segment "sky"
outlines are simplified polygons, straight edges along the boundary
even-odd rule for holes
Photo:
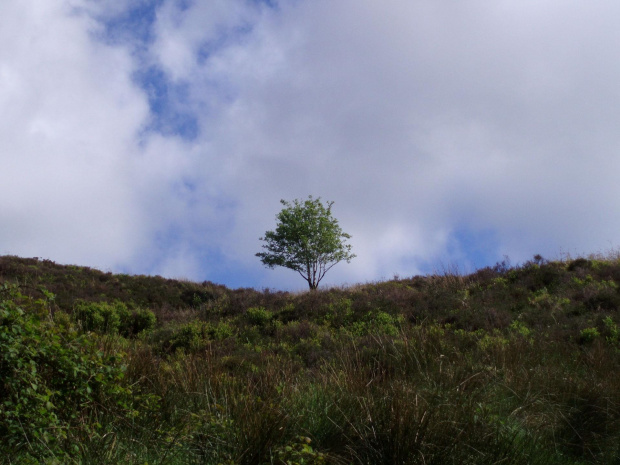
[[[308,285],[291,269],[266,269],[257,257],[265,231],[275,228],[281,200],[305,199],[309,194],[334,203],[332,210],[358,257],[331,269],[321,284],[339,286],[453,270],[470,272],[508,258],[515,265],[540,254],[548,259],[608,252],[620,245],[620,48],[620,2],[548,0],[449,1],[422,0],[2,0],[0,10],[0,254],[42,258],[115,272],[155,275],[260,289],[302,290]]]

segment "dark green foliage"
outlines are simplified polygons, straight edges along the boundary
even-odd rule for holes
[[[260,326],[264,326],[268,324],[272,320],[273,314],[262,307],[252,307],[247,309],[246,314],[250,324]]]
[[[20,284],[23,293],[38,299],[41,285],[56,296],[53,304],[69,314],[77,301],[104,302],[111,303],[122,300],[129,308],[149,308],[157,313],[164,308],[176,310],[199,303],[205,303],[222,295],[225,291],[225,287],[208,282],[196,283],[167,279],[157,276],[135,276],[107,273],[92,268],[57,264],[49,260],[42,260],[35,258],[23,258],[12,256],[1,256],[0,261],[0,283],[9,282]]]
[[[121,319],[128,320],[129,314],[125,305],[121,303],[114,305],[105,303],[83,302],[76,303],[73,313],[73,317],[80,325],[82,330],[86,332],[94,331],[104,334],[116,334],[121,324]]]
[[[217,293],[211,290],[207,289],[186,289],[181,293],[180,298],[183,303],[188,306],[195,308],[199,308],[201,305],[206,304],[217,299]]]
[[[579,339],[579,342],[587,344],[587,343],[591,343],[595,340],[600,337],[600,335],[597,329],[598,328],[586,328],[581,331]]]
[[[569,262],[567,268],[568,271],[574,271],[580,269],[587,270],[591,268],[592,266],[592,261],[584,258],[579,258]]]
[[[133,312],[131,316],[125,329],[126,333],[130,335],[135,335],[140,333],[144,331],[148,331],[154,329],[157,322],[157,319],[155,315],[152,311],[144,309],[138,309],[137,311]]]
[[[80,334],[70,326],[55,324],[43,302],[33,302],[20,294],[17,288],[5,285],[0,290],[0,440],[4,460],[19,456],[22,460],[55,459],[64,463],[70,456],[79,455],[82,439],[102,434],[96,412],[104,407],[117,418],[130,418],[134,415],[132,391],[123,382],[125,368],[122,355],[106,355],[97,348],[96,339]]]
[[[214,324],[202,321],[193,321],[183,325],[176,329],[163,341],[162,346],[166,352],[173,352],[178,349],[182,349],[186,351],[203,349],[208,345],[210,341],[218,341],[226,339],[234,335],[234,330],[230,325],[223,321]]]
[[[228,289],[153,279],[153,294],[172,298],[154,307],[140,306],[132,293],[115,293],[117,284],[148,294],[147,278],[109,275],[89,292],[70,276],[91,271],[34,261],[27,266],[36,276],[3,274],[4,281],[28,282],[19,292],[11,285],[2,295],[2,365],[0,443],[0,463],[9,463],[160,464],[537,464],[620,464],[620,314],[619,304],[620,260],[584,259],[556,262],[536,258],[516,268],[503,263],[466,275],[453,272],[305,293]],[[41,277],[49,274],[66,297],[61,298],[42,286]],[[80,299],[68,299],[73,285]],[[51,439],[50,430],[62,432]]]
[[[153,329],[156,323],[156,317],[154,313],[149,310],[139,309],[131,312],[124,303],[117,301],[111,304],[104,302],[85,302],[81,301],[76,303],[72,314],[74,319],[80,326],[82,331],[91,332],[89,331],[97,332],[101,334],[121,334],[124,336],[131,336],[136,335],[141,332]]]

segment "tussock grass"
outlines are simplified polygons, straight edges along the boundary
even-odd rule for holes
[[[158,317],[156,328],[127,336],[94,330],[86,335],[100,349],[102,360],[115,360],[122,373],[104,386],[96,402],[79,411],[82,424],[67,419],[72,437],[81,438],[79,448],[33,449],[12,428],[13,447],[5,446],[0,463],[167,464],[620,464],[620,260],[591,257],[549,262],[539,257],[516,268],[503,263],[465,275],[448,270],[438,274],[300,294],[213,287],[155,280],[157,292],[165,288],[171,300],[149,307]],[[50,271],[50,264],[22,262],[13,257],[1,278],[6,282],[31,283],[17,294],[0,293],[4,308],[19,306],[26,315],[40,315],[45,326],[76,337],[84,330],[70,315],[73,308],[70,282],[78,271],[72,268]],[[138,301],[97,286],[98,295],[109,295],[108,304],[120,299],[130,309],[138,308]],[[39,290],[45,276],[65,296],[60,300]],[[9,438],[7,407],[0,407],[0,437]],[[128,277],[108,277],[106,282],[138,286]],[[79,287],[80,300],[98,302],[86,287]],[[16,316],[0,321],[0,328],[11,332]],[[3,364],[1,372],[21,374],[20,367]],[[11,398],[4,383],[0,390],[0,404]],[[35,274],[14,276],[7,269],[25,271],[24,265]]]

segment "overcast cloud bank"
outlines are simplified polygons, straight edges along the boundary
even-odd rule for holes
[[[617,246],[620,227],[619,163],[620,81],[618,6],[608,1],[581,5],[555,1],[442,3],[434,1],[285,0],[278,2],[215,0],[209,2],[56,0],[11,0],[0,4],[0,133],[2,168],[0,175],[0,253],[34,256],[112,270],[217,281],[228,285],[301,289],[304,283],[293,272],[264,270],[256,257],[263,232],[274,227],[280,199],[304,198],[310,194],[335,201],[334,212],[344,231],[351,233],[356,260],[336,266],[324,279],[327,284],[351,283],[424,273],[457,263],[464,271],[496,262],[506,255],[517,263],[539,253],[549,257],[603,251]]]

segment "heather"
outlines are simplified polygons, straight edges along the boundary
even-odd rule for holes
[[[550,261],[538,256],[516,267],[504,262],[466,275],[450,269],[436,274],[301,293],[227,288],[208,282],[198,283],[143,276],[116,275],[84,267],[59,265],[46,260],[0,256],[0,463],[154,464],[620,464],[620,259],[611,255]]]

